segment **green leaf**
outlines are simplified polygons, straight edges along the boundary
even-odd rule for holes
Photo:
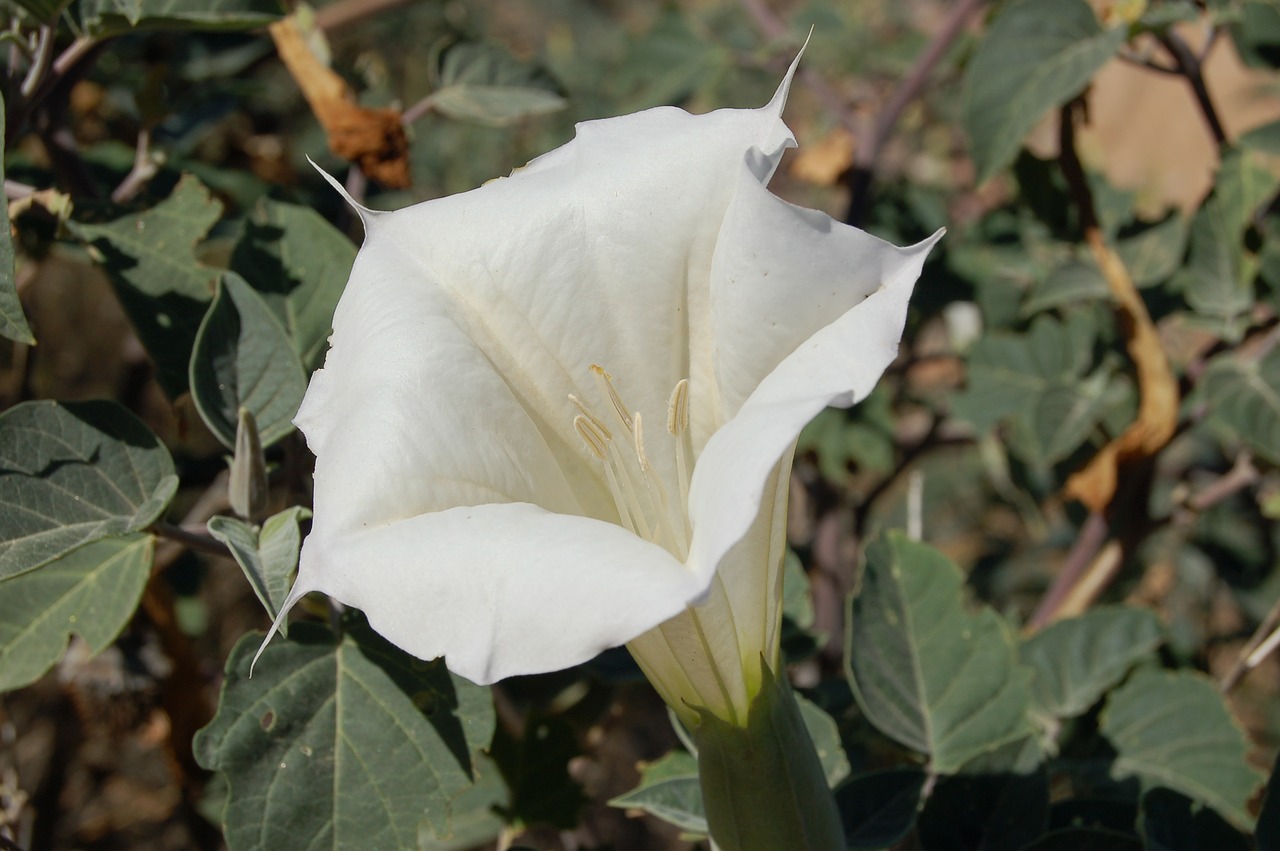
[[[868,773],[851,778],[835,790],[836,800],[844,829],[847,847],[858,851],[887,848],[895,845],[903,839],[915,824],[921,794],[927,778],[925,773],[915,768],[902,768]]]
[[[1230,28],[1237,51],[1248,66],[1274,69],[1280,65],[1280,5],[1274,0],[1245,0],[1231,10],[1236,12],[1234,23]]]
[[[1212,359],[1201,380],[1200,387],[1211,423],[1227,428],[1259,455],[1280,464],[1280,351],[1272,350],[1260,361],[1244,357],[1235,352],[1226,352]]]
[[[16,279],[15,258],[8,214],[8,208],[6,203],[4,220],[0,227],[0,335],[11,340],[29,345],[34,343],[35,339],[26,320],[16,289]],[[5,126],[5,103],[0,96],[0,138],[3,138]],[[4,177],[3,161],[0,160],[0,182]]]
[[[43,24],[50,25],[55,25],[65,8],[70,5],[71,0],[15,0],[16,4],[28,12]],[[4,121],[0,117],[0,122]]]
[[[439,835],[448,832],[448,801],[472,783],[471,753],[488,742],[495,721],[488,691],[448,674],[442,660],[427,663],[412,659],[382,640],[356,619],[348,619],[349,630],[340,638],[312,623],[295,623],[288,641],[275,640],[263,654],[249,679],[250,663],[263,635],[247,634],[231,652],[217,715],[195,738],[194,751],[201,766],[224,773],[229,786],[223,817],[227,846],[232,851],[291,848],[416,848],[420,821],[427,819]]]
[[[686,751],[671,751],[655,762],[640,765],[641,781],[637,788],[608,802],[610,806],[645,812],[691,833],[706,835],[708,829],[699,780],[696,759]]]
[[[1081,616],[1052,624],[1023,642],[1020,654],[1021,662],[1033,670],[1032,697],[1038,710],[1059,719],[1071,718],[1082,714],[1122,679],[1135,664],[1151,655],[1163,639],[1163,629],[1157,617],[1149,611],[1130,607],[1110,606],[1097,608]]]
[[[1239,339],[1245,318],[1252,308],[1255,300],[1253,281],[1257,265],[1256,259],[1245,254],[1243,238],[1257,209],[1274,195],[1280,180],[1255,153],[1245,151],[1231,151],[1224,155],[1213,191],[1192,221],[1188,265],[1180,276],[1188,304],[1222,336],[1231,342]]]
[[[1244,734],[1231,717],[1216,686],[1205,677],[1188,671],[1140,670],[1110,695],[1099,721],[1100,729],[1118,752],[1111,772],[1114,777],[1138,776],[1147,784],[1176,790],[1212,808],[1238,828],[1252,830],[1252,820],[1245,807],[1262,777],[1246,760],[1247,744]]]
[[[627,53],[617,71],[616,88],[623,96],[618,103],[625,111],[681,102],[725,72],[734,63],[733,54],[723,45],[695,31],[688,16],[669,8],[659,17],[650,31],[629,42]]]
[[[842,743],[838,726],[834,718],[815,704],[797,693],[795,697],[800,710],[801,717],[812,741],[825,775],[828,786],[833,788],[849,775],[851,768]]]
[[[490,842],[500,835],[506,823],[499,813],[509,805],[509,791],[495,763],[482,750],[472,754],[476,781],[455,794],[448,803],[449,823],[447,832],[442,835],[436,833],[428,821],[419,824],[418,851],[465,851]]]
[[[72,634],[81,636],[94,656],[109,647],[132,617],[149,578],[154,538],[141,533],[100,540],[80,547],[36,570],[5,580],[0,586],[0,692],[21,688],[36,681],[59,661]]]
[[[332,317],[355,258],[356,248],[347,237],[310,208],[263,199],[245,224],[245,229],[233,252],[230,267],[249,282],[280,320],[305,368],[309,371],[322,365],[330,333]]]
[[[1190,799],[1169,789],[1152,788],[1142,796],[1139,829],[1144,838],[1146,851],[1201,851],[1206,848],[1215,851],[1251,851],[1252,845],[1245,836],[1233,828],[1211,809],[1199,807]]]
[[[135,30],[168,29],[193,30],[237,30],[263,27],[279,19],[284,14],[278,0],[79,0],[78,8],[81,25],[88,35],[102,38]]]
[[[502,49],[492,45],[462,43],[444,50],[439,72],[439,88],[427,99],[432,107],[446,116],[498,126],[509,124],[526,117],[561,110],[567,103],[555,89],[554,83],[535,69],[519,62]]]
[[[1171,278],[1181,266],[1186,252],[1189,224],[1181,215],[1175,214],[1165,220],[1118,242],[1115,249],[1137,287],[1144,288],[1154,286]]]
[[[188,390],[188,368],[194,341],[218,277],[218,271],[197,261],[194,250],[220,216],[222,207],[194,177],[184,176],[167,199],[146,212],[126,216],[104,224],[66,223],[73,235],[89,244],[113,282],[123,306],[156,366],[158,380],[171,399]]]
[[[936,773],[952,773],[972,757],[1029,734],[1030,673],[1017,665],[1013,640],[1006,626],[990,608],[970,614],[962,595],[963,576],[956,566],[935,549],[894,532],[878,537],[868,549],[860,590],[851,600],[847,638],[848,672],[855,696],[867,719],[889,737],[930,757],[930,769]]]
[[[46,564],[90,542],[143,529],[159,518],[177,489],[178,481],[168,452],[144,424],[116,403],[101,401],[62,404],[42,401],[23,403],[0,414],[0,580],[15,576]]]
[[[1082,257],[1073,257],[1057,267],[1029,293],[1021,308],[1022,315],[1031,316],[1047,310],[1079,304],[1088,301],[1108,300],[1111,296],[1108,285],[1093,261]]]
[[[1087,378],[1069,382],[1059,381],[1051,382],[1036,399],[1028,419],[1028,427],[1014,447],[1023,458],[1047,465],[1064,460],[1087,440],[1118,399],[1113,390],[1110,367],[1103,367]]]
[[[1124,27],[1103,30],[1085,0],[1016,0],[1003,8],[978,46],[966,73],[962,114],[981,182],[1013,160],[1023,139],[1045,112],[1074,98],[1126,39]]]
[[[1280,119],[1256,127],[1241,135],[1238,140],[1239,147],[1274,155],[1280,154]]]
[[[798,629],[807,630],[813,627],[816,617],[809,579],[799,558],[793,550],[788,549],[784,557],[783,614]]]
[[[291,575],[297,566],[301,540],[300,521],[310,517],[311,511],[295,505],[267,519],[261,528],[233,518],[220,516],[209,519],[207,526],[209,533],[228,547],[269,615],[274,621],[290,589]],[[288,624],[282,624],[282,633]]]
[[[1033,698],[1038,709],[1058,718],[1070,718],[1083,713],[1124,677],[1134,665],[1150,656],[1163,640],[1163,629],[1158,619],[1149,611],[1123,606],[1098,607],[1083,615],[1053,624],[1026,640],[1021,647],[1021,661],[1035,672],[1033,683]]]
[[[860,471],[888,473],[894,469],[896,448],[894,440],[895,421],[893,407],[893,393],[880,384],[862,402],[850,409],[827,408],[804,428],[799,440],[799,452],[814,452],[823,476],[833,482],[843,482],[854,468]]]
[[[190,367],[190,386],[196,408],[213,433],[229,448],[235,445],[240,408],[245,408],[253,415],[264,449],[293,431],[292,421],[306,390],[306,374],[285,332],[262,298],[238,275],[229,271],[223,277],[218,292],[197,334]]]
[[[1201,12],[1191,0],[1166,0],[1158,5],[1150,7],[1142,14],[1139,23],[1144,29],[1155,30],[1163,30],[1177,23],[1192,22],[1198,20]]]
[[[1064,323],[1046,315],[1037,317],[1026,334],[998,332],[987,335],[976,342],[967,361],[967,389],[952,398],[952,410],[955,415],[970,422],[980,431],[985,431],[998,421],[1014,414],[1031,412],[1038,398],[1055,382],[1070,382],[1084,373],[1091,361],[1094,332],[1090,319],[1077,313]]]

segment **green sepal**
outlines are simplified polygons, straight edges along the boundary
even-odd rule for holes
[[[777,679],[762,658],[762,685],[749,708],[746,727],[731,724],[698,707],[700,722],[692,734],[697,746],[699,772],[709,829],[716,846],[724,851],[777,851],[784,848],[799,851],[836,851],[845,847],[841,822],[820,761],[795,698],[786,679]]]

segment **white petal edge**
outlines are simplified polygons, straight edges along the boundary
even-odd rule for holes
[[[827,406],[848,407],[865,398],[897,355],[910,297],[929,251],[946,231],[940,230],[925,241],[903,249],[890,246],[901,262],[888,269],[881,288],[804,342],[767,375],[732,418],[711,436],[698,460],[692,478],[689,501],[693,535],[688,563],[708,584],[721,559],[748,530],[759,509],[765,483],[782,454],[790,448],[805,425]],[[831,238],[842,238],[855,229],[832,221]]]
[[[586,662],[603,650],[620,645],[683,610],[702,589],[696,576],[664,550],[614,525],[577,516],[553,514],[523,502],[455,508],[418,516],[335,540],[310,535],[302,550],[303,570],[281,613],[311,591],[320,591],[363,611],[374,629],[402,649],[424,660],[444,656],[451,671],[483,686],[509,676],[558,670]]]

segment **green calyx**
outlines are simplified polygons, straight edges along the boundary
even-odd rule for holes
[[[762,686],[750,705],[746,726],[733,725],[699,708],[700,722],[692,734],[698,749],[699,773],[710,835],[721,851],[843,851],[845,844],[840,819],[820,762],[794,696],[786,679],[777,679],[762,658]]]

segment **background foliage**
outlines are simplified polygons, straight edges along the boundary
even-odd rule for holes
[[[784,639],[792,678],[854,849],[1268,849],[1280,847],[1280,806],[1270,799],[1278,737],[1280,554],[1280,5],[1274,0],[886,0],[416,3],[351,0],[285,9],[272,0],[4,0],[4,174],[10,228],[0,229],[0,751],[0,845],[6,848],[690,848],[706,830],[692,745],[621,650],[570,671],[479,688],[389,647],[354,613],[311,600],[247,678],[249,662],[287,590],[308,519],[310,456],[289,421],[325,348],[329,320],[354,256],[359,224],[305,161],[309,155],[374,207],[389,208],[474,187],[569,139],[574,121],[672,103],[694,110],[763,104],[806,33],[814,33],[786,116],[803,146],[783,164],[775,191],[902,243],[950,228],[923,275],[899,361],[864,405],[821,415],[803,435],[792,490]]]

